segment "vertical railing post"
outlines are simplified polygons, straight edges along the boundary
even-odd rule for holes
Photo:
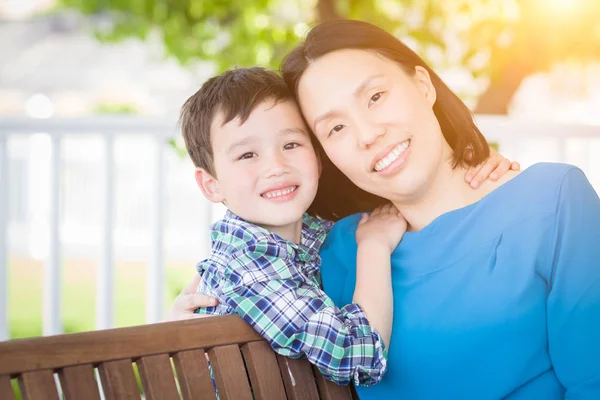
[[[43,335],[52,335],[62,333],[60,302],[61,286],[61,263],[60,246],[61,242],[60,237],[60,191],[61,181],[60,177],[61,169],[61,138],[59,134],[51,134],[50,182],[49,235],[49,252],[44,271],[43,290]]]
[[[8,222],[9,194],[9,186],[7,137],[0,131],[0,341],[9,340],[8,301],[8,292],[9,288],[8,281],[8,246],[7,242]]]
[[[112,327],[114,322],[114,293],[113,289],[114,275],[114,229],[115,187],[114,144],[114,137],[111,133],[103,135],[105,147],[103,165],[104,169],[103,174],[103,184],[102,191],[104,198],[104,210],[101,248],[102,250],[101,261],[97,275],[96,316],[96,329],[106,329]]]
[[[164,297],[164,232],[165,228],[164,221],[165,197],[165,161],[164,157],[165,139],[163,135],[158,134],[154,138],[155,143],[154,178],[151,203],[153,208],[152,215],[151,240],[151,259],[148,266],[147,275],[146,312],[146,323],[159,322],[162,318],[162,313]]]

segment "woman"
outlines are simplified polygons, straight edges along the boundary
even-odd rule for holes
[[[350,212],[369,210],[384,201],[391,201],[409,222],[409,230],[392,255],[392,275],[394,295],[394,321],[388,351],[388,370],[382,381],[373,387],[357,389],[361,399],[405,398],[410,399],[529,399],[600,399],[600,200],[581,171],[572,166],[557,164],[538,164],[521,173],[510,172],[497,182],[487,181],[474,191],[461,178],[468,167],[486,158],[488,149],[467,108],[417,55],[392,36],[372,25],[354,21],[338,21],[315,26],[305,41],[284,60],[282,75],[294,92],[306,120],[333,165],[324,164],[325,179],[337,179],[340,171],[349,179],[342,189],[336,180],[335,197],[321,196],[312,210],[326,218],[345,217]],[[360,215],[351,215],[335,224],[322,250],[322,278],[325,291],[339,306],[351,302],[356,276],[356,245],[354,237]],[[471,150],[471,159],[464,159],[465,150]]]

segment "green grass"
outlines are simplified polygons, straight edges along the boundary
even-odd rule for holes
[[[22,259],[10,259],[9,264],[9,321],[11,338],[22,338],[42,335],[42,297],[43,263]],[[96,265],[90,261],[64,260],[61,283],[61,309],[64,332],[69,333],[93,330],[95,327]],[[146,266],[141,263],[116,263],[115,268],[114,305],[114,321],[116,327],[145,324]],[[193,276],[195,262],[167,265],[165,274],[166,282],[165,295],[163,301],[165,313],[175,297]]]

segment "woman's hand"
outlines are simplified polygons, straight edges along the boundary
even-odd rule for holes
[[[470,184],[471,187],[475,189],[479,187],[485,180],[490,179],[496,181],[511,170],[520,171],[520,164],[517,162],[512,162],[504,157],[500,154],[494,151],[490,151],[490,156],[486,161],[479,165],[470,168],[465,175],[465,181]]]
[[[165,318],[165,321],[171,321],[198,318],[208,317],[212,315],[197,314],[193,311],[198,308],[214,306],[219,302],[216,298],[209,296],[196,293],[201,277],[198,273],[195,278],[188,284],[176,298],[173,303]]]

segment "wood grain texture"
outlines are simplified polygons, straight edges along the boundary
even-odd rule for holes
[[[180,399],[176,384],[170,359],[166,353],[165,354],[157,355],[143,357],[138,360],[137,364],[146,399],[151,400],[178,400]]]
[[[252,394],[248,380],[243,360],[238,345],[228,345],[213,348],[208,351],[210,362],[212,366],[220,398],[223,400],[252,400]]]
[[[0,375],[0,399],[13,400],[15,399],[14,392],[11,384],[11,380],[10,376],[6,375],[2,375],[1,377]]]
[[[295,400],[319,399],[319,395],[310,363],[305,359],[291,359],[277,354],[280,370],[284,383],[288,400]]]
[[[132,363],[130,359],[124,360],[110,361],[100,364],[98,368],[103,390],[106,400],[140,400],[140,394],[133,370]]]
[[[23,400],[59,400],[58,392],[56,386],[54,375],[52,370],[39,370],[41,371],[27,372],[22,374],[19,378],[19,384]]]
[[[277,359],[275,354],[269,344],[265,341],[247,343],[241,347],[253,391],[256,400],[271,400],[286,399],[286,394]]]
[[[312,364],[313,371],[315,376],[321,399],[324,400],[343,400],[352,399],[352,395],[350,386],[340,386],[324,378],[318,369]]]
[[[90,364],[77,366],[67,367],[59,371],[59,376],[61,385],[64,395],[67,400],[85,399],[94,400],[100,400],[100,394],[98,388],[98,384],[95,378],[93,366]]]
[[[44,369],[56,369],[67,366],[86,364],[96,364],[100,362],[130,358],[134,360],[143,356],[158,354],[170,354],[180,351],[254,341],[262,340],[261,336],[240,318],[234,315],[227,315],[208,318],[187,320],[131,327],[27,339],[22,339],[0,342],[0,375],[4,375]]]
[[[177,373],[177,377],[179,382],[182,396],[184,400],[215,400],[216,398],[213,385],[208,368],[205,353],[202,349],[185,351],[174,354],[173,359]]]

